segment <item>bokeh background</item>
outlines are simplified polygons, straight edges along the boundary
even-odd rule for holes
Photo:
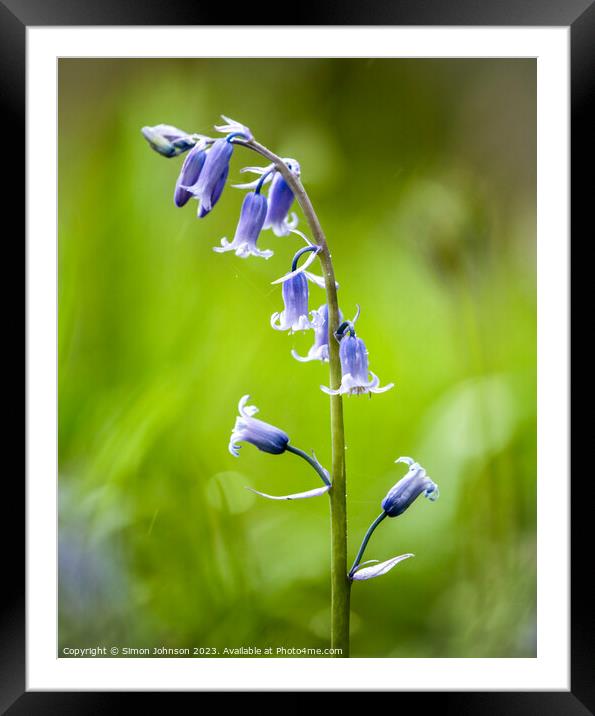
[[[139,132],[142,125],[164,123],[207,134],[222,112],[249,125],[258,139],[282,155],[296,158],[331,245],[345,315],[362,305],[359,332],[368,345],[371,369],[396,387],[385,395],[345,400],[350,550],[354,554],[385,493],[406,471],[393,460],[412,454],[441,487],[439,502],[418,501],[402,517],[382,523],[365,556],[382,560],[409,550],[417,555],[384,577],[353,586],[352,654],[359,657],[526,657],[535,655],[536,396],[535,135],[536,68],[533,60],[278,59],[138,60],[65,60],[59,63],[59,646],[206,647],[329,646],[329,522],[327,498],[279,504],[254,497],[244,485],[278,495],[316,487],[317,476],[294,455],[268,456],[246,445],[237,460],[226,451],[239,397],[249,392],[262,418],[286,430],[294,443],[330,464],[328,399],[318,387],[327,381],[327,365],[295,363],[289,349],[306,352],[312,336],[273,332],[268,318],[282,307],[280,289],[269,282],[283,274],[300,240],[263,233],[259,243],[276,251],[269,261],[214,254],[221,236],[233,237],[243,193],[228,186],[213,214],[198,222],[194,203],[177,210],[171,196],[182,159],[165,159],[151,150]],[[241,180],[240,167],[260,163],[258,157],[238,148],[232,160],[231,182]],[[323,291],[311,288],[311,306],[323,304]]]

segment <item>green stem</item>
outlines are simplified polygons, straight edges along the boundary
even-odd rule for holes
[[[299,456],[309,463],[318,474],[326,486],[331,484],[328,477],[323,468],[317,460],[309,455],[305,452],[300,449],[295,447],[288,443],[286,446],[286,450],[295,454]]]
[[[363,556],[366,547],[372,534],[378,525],[387,517],[387,513],[383,511],[375,520],[370,526],[367,531],[364,537],[359,550],[349,573],[350,576],[353,575],[354,571],[359,564]]]
[[[345,444],[342,395],[330,395],[330,406],[332,462],[331,475],[332,486],[329,491],[331,520],[331,647],[337,650],[335,657],[349,657],[350,583],[347,573],[347,519],[346,496]],[[319,254],[324,276],[329,319],[329,333],[328,337],[329,355],[330,389],[339,389],[342,375],[339,354],[339,345],[333,334],[339,324],[339,310],[334,269],[325,236],[310,199],[301,182],[287,167],[281,158],[256,141],[252,140],[248,142],[235,142],[255,151],[272,162],[288,184],[301,208],[312,233],[314,242],[322,248]]]

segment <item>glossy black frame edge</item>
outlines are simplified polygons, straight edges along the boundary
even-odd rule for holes
[[[342,4],[317,0],[316,4],[303,1],[292,10],[291,25],[420,25],[571,26],[571,228],[575,237],[588,239],[587,226],[591,226],[592,178],[591,158],[586,150],[595,121],[588,100],[595,96],[595,0],[424,0],[379,0],[372,6],[365,7],[357,0],[343,0]],[[0,89],[4,166],[11,175],[4,192],[4,206],[25,217],[23,147],[25,143],[25,77],[26,27],[49,25],[227,25],[228,8],[209,8],[178,0],[111,0],[85,0],[0,0]],[[571,692],[399,692],[397,705],[402,709],[410,699],[445,714],[506,714],[510,716],[582,716],[595,713],[595,624],[587,566],[592,564],[588,532],[591,507],[577,486],[571,498]],[[25,557],[24,502],[24,484],[6,476],[3,487],[5,514],[9,512],[14,521],[3,519],[5,565],[7,555],[13,555],[14,563],[4,571],[0,620],[0,710],[13,716],[50,713],[69,714],[119,713],[129,709],[133,698],[150,696],[154,705],[167,703],[172,693],[40,692],[25,691]],[[276,23],[262,9],[246,6],[233,14],[238,24],[261,25],[286,24],[281,17]],[[282,705],[297,710],[309,694],[301,693]],[[197,693],[175,693],[176,697],[195,698]],[[581,287],[575,282],[571,296],[575,299]],[[359,698],[354,692],[348,698]]]

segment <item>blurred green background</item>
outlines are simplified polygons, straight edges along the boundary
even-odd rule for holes
[[[263,232],[258,245],[276,250],[269,262],[213,253],[222,236],[233,237],[243,193],[228,186],[213,214],[198,222],[194,202],[178,210],[171,199],[182,158],[167,160],[151,150],[140,133],[141,126],[169,122],[187,131],[209,133],[222,112],[248,125],[259,140],[283,156],[295,157],[331,245],[345,315],[362,306],[358,332],[368,345],[371,369],[396,388],[383,395],[345,400],[350,551],[354,554],[385,493],[406,471],[392,461],[401,455],[413,455],[440,486],[441,498],[434,505],[420,499],[402,517],[382,523],[365,555],[382,560],[410,550],[416,555],[383,578],[353,585],[352,655],[358,657],[535,657],[536,392],[535,131],[536,68],[533,60],[390,60],[343,59],[67,60],[59,62],[59,326],[60,646],[329,647],[329,522],[327,498],[279,504],[254,497],[244,485],[278,495],[318,486],[318,477],[294,455],[270,456],[246,445],[237,460],[226,451],[239,397],[249,392],[263,419],[285,429],[295,444],[330,464],[328,399],[318,387],[328,381],[328,365],[295,363],[289,349],[307,352],[312,334],[291,336],[271,330],[269,316],[282,308],[280,290],[269,282],[283,274],[300,241]],[[229,181],[241,181],[240,167],[264,163],[246,150],[235,149]],[[311,287],[311,307],[323,304],[323,291]]]

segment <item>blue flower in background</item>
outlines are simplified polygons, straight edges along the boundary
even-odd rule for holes
[[[409,471],[388,493],[381,503],[384,511],[389,517],[395,517],[401,515],[422,493],[431,501],[435,501],[439,496],[438,486],[427,475],[425,469],[410,457],[401,457],[394,462],[405,462],[409,467]]]
[[[382,393],[393,387],[393,383],[379,388],[379,378],[368,369],[368,353],[364,341],[356,336],[351,323],[349,332],[344,333],[341,339],[339,352],[342,372],[342,379],[340,387],[336,391],[324,386],[320,386],[323,391],[331,395],[344,394],[355,395],[353,394]]]
[[[265,422],[253,417],[258,411],[258,407],[246,405],[250,395],[245,395],[240,399],[238,407],[239,415],[236,420],[229,443],[229,452],[236,457],[239,457],[240,442],[248,442],[264,452],[277,455],[286,452],[289,436],[283,431]]]
[[[153,126],[146,126],[141,129],[142,134],[149,143],[151,148],[163,156],[170,158],[175,157],[193,147],[199,138],[198,135],[191,135],[173,126],[164,124],[160,124]]]
[[[229,242],[226,238],[221,239],[221,247],[214,247],[214,251],[221,253],[229,251],[235,251],[236,255],[244,259],[251,255],[269,259],[273,254],[272,250],[260,250],[257,246],[257,240],[262,229],[267,209],[267,200],[261,193],[249,192],[244,199],[239,220],[233,241]]]
[[[176,206],[182,207],[193,197],[193,193],[185,187],[194,185],[197,182],[206,159],[207,154],[202,143],[197,143],[188,153],[184,160],[180,173],[177,180],[174,195],[174,202]]]

